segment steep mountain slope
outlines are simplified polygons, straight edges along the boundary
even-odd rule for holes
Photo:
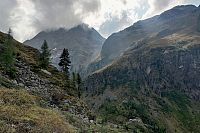
[[[144,21],[140,21],[123,31],[111,36],[104,44],[101,54],[103,62],[101,67],[107,64],[108,65],[90,75],[85,82],[85,93],[83,96],[88,104],[104,116],[107,121],[111,121],[117,123],[125,124],[128,131],[153,132],[178,132],[182,133],[193,132],[198,133],[200,129],[200,111],[199,113],[200,105],[199,103],[200,97],[200,33],[198,32],[200,11],[200,7],[190,6],[178,6],[157,16]],[[115,60],[110,64],[108,63],[113,60]]]
[[[107,132],[111,133],[122,132],[126,133],[123,128],[112,127],[108,125],[104,125],[96,120],[96,116],[95,115],[82,100],[76,97],[77,90],[70,85],[66,86],[66,85],[63,73],[59,72],[56,68],[52,66],[48,66],[47,70],[40,69],[38,65],[39,51],[36,49],[26,45],[20,43],[13,39],[10,41],[14,46],[16,58],[15,61],[15,67],[16,77],[10,78],[5,71],[5,67],[0,63],[0,133],[28,133],[26,132],[34,133],[68,133],[91,132]],[[9,36],[0,32],[0,51],[5,49],[5,43]],[[0,58],[0,62],[3,62],[2,58]]]
[[[69,30],[61,28],[57,30],[53,31],[45,31],[41,32],[32,39],[30,40],[25,41],[24,43],[35,48],[40,49],[41,46],[44,40],[47,40],[49,46],[52,51],[52,61],[55,66],[57,66],[61,52],[62,52],[63,48],[65,48],[69,49],[71,57],[72,65],[72,70],[74,70],[78,71],[85,68],[92,61],[99,55],[102,45],[105,39],[93,28],[91,28],[84,24],[75,27]]]
[[[90,65],[88,69],[89,72],[94,72],[94,71],[107,65],[122,55],[123,55],[124,50],[125,51],[131,47],[136,47],[141,44],[140,43],[151,40],[157,41],[161,40],[165,37],[171,38],[171,40],[176,41],[176,36],[180,34],[197,34],[192,31],[196,30],[196,24],[198,16],[198,12],[199,8],[192,5],[189,5],[185,6],[180,6],[174,7],[174,8],[159,15],[146,20],[139,21],[126,29],[120,32],[116,33],[112,35],[107,39],[103,45],[101,53],[99,60],[97,60]],[[165,42],[160,43],[164,45]],[[190,21],[187,21],[189,17]]]

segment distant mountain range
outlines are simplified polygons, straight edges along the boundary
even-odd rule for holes
[[[112,34],[105,42],[102,48],[101,53],[101,54],[98,59],[92,63],[88,69],[89,73],[93,72],[98,69],[102,68],[118,58],[123,55],[123,53],[129,49],[134,48],[140,47],[143,45],[165,45],[170,45],[173,43],[178,43],[182,41],[187,41],[192,39],[197,42],[196,37],[198,38],[199,34],[197,31],[197,19],[199,16],[199,7],[197,7],[192,5],[188,5],[186,6],[178,6],[171,9],[161,14],[145,20],[139,21],[124,30],[121,31],[117,33]]]
[[[72,64],[71,69],[73,71],[82,71],[86,68],[88,64],[96,59],[96,58],[100,53],[103,43],[105,40],[94,28],[90,28],[87,24],[82,24],[77,26],[70,29],[66,29],[62,28],[55,30],[43,31],[36,35],[33,39],[25,41],[24,43],[35,48],[40,49],[42,44],[44,40],[47,40],[49,47],[52,51],[52,61],[53,65],[58,66],[59,58],[62,51],[65,48],[69,49]]]

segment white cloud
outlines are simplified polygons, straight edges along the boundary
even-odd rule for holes
[[[189,3],[187,4],[192,3],[191,0],[148,0],[149,8],[147,12],[146,13],[145,15],[144,13],[143,19],[151,17],[155,15],[157,15],[166,10],[173,8],[175,6],[184,4]]]
[[[14,35],[16,39],[22,40],[28,37],[30,37],[35,33],[37,32],[35,26],[34,28],[33,23],[36,19],[36,15],[34,14],[38,13],[35,11],[34,5],[31,1],[25,0],[27,1],[21,0],[17,0],[17,6],[10,12],[13,14],[10,19],[11,19],[10,25],[11,25],[13,32],[14,30]]]
[[[5,12],[10,14],[8,14],[4,15],[7,16],[6,20],[10,20],[7,27],[11,27],[13,29],[15,37],[16,38],[21,41],[32,37],[39,32],[43,30],[58,28],[62,27],[69,28],[70,28],[83,22],[83,19],[87,16],[92,13],[94,13],[98,10],[100,6],[100,2],[97,0],[44,0],[7,0],[10,1],[15,1],[15,5],[10,9],[12,10]],[[2,20],[6,23],[8,21]],[[3,7],[4,10],[7,7]]]
[[[107,37],[112,33],[123,29],[131,25],[139,19],[143,19],[160,13],[163,11],[179,4],[196,4],[200,3],[195,0],[0,0],[0,10],[1,14],[0,23],[0,30],[5,32],[10,26],[14,31],[16,39],[23,41],[32,37],[37,33],[43,30],[52,29],[61,27],[70,28],[76,25],[84,22],[95,28],[100,31],[103,35]]]
[[[139,19],[139,12],[137,11],[145,10],[144,7],[145,1],[147,0],[100,0],[101,4],[101,8],[98,13],[94,14],[92,14],[84,19],[84,22],[89,24],[89,25],[94,27],[98,30],[106,37],[108,37],[111,33],[116,32],[128,26],[129,26]]]

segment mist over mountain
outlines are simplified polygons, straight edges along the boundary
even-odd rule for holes
[[[99,55],[101,48],[105,39],[93,28],[91,28],[87,25],[86,24],[82,24],[70,29],[66,29],[62,28],[55,30],[43,31],[36,35],[33,39],[25,41],[24,43],[35,48],[40,49],[42,45],[44,40],[46,40],[52,53],[52,61],[53,65],[58,66],[59,58],[64,48],[69,49],[71,61],[72,63],[71,70],[79,72],[77,71],[82,70]]]

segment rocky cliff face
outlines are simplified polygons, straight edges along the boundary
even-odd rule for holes
[[[91,28],[84,24],[75,27],[71,29],[64,29],[62,28],[57,30],[51,31],[45,31],[41,32],[32,39],[30,40],[25,41],[25,45],[26,44],[35,48],[40,49],[41,46],[44,40],[47,40],[49,46],[52,51],[52,61],[53,65],[58,66],[59,59],[60,55],[62,52],[63,48],[65,48],[69,49],[71,59],[72,63],[72,68],[70,68],[74,71],[84,70],[90,62],[91,62],[96,59],[96,58],[99,54],[102,46],[105,39],[93,28]]]
[[[139,39],[134,36],[144,32],[136,32],[136,29],[145,30],[144,37],[139,41],[132,43],[125,41],[122,42],[118,41],[115,44],[114,42],[107,44],[111,39],[106,40],[103,47],[102,51],[102,55],[107,55],[104,57],[110,57],[114,54],[111,53],[117,54],[114,57],[118,56],[118,59],[114,60],[111,64],[97,71],[90,75],[86,81],[86,86],[89,92],[96,92],[104,90],[108,87],[114,88],[120,85],[121,86],[129,84],[136,86],[140,88],[147,87],[156,91],[157,92],[167,91],[168,89],[173,90],[180,90],[186,93],[187,95],[196,100],[199,100],[200,95],[199,76],[200,68],[199,64],[200,60],[199,55],[200,34],[198,31],[198,19],[200,15],[200,9],[194,6],[179,6],[174,8],[159,15],[144,21],[139,22],[132,26],[117,34],[112,35],[115,36],[119,36],[124,39],[131,41]],[[120,45],[121,47],[125,45],[126,47],[129,43],[129,47],[121,56],[118,50],[112,48],[112,43],[113,46]],[[151,28],[140,28],[145,26],[144,24],[149,25],[147,26]],[[104,50],[105,46],[108,51],[110,49],[109,53]],[[123,34],[128,32],[126,31],[130,31],[125,35],[121,35]],[[117,52],[111,52],[113,50]],[[145,38],[146,34],[148,36]]]
[[[200,100],[200,84],[199,79],[200,69],[200,44],[196,44],[183,49],[177,48],[175,46],[163,47],[159,47],[151,49],[145,49],[147,50],[142,49],[138,50],[134,49],[127,51],[118,61],[114,63],[110,66],[93,74],[93,75],[89,76],[86,82],[87,89],[89,93],[93,93],[98,94],[98,92],[110,87],[113,88],[118,88],[118,86],[126,85],[132,87],[136,87],[140,88],[147,87],[159,94],[166,91],[175,90],[179,90],[185,93],[192,98],[196,100]]]
[[[200,8],[192,5],[187,5],[185,6],[179,6],[175,7],[172,9],[165,12],[160,15],[150,18],[146,20],[139,21],[131,26],[120,32],[113,34],[107,39],[103,45],[101,52],[100,58],[94,62],[89,66],[88,71],[93,72],[109,64],[116,59],[117,59],[121,56],[122,56],[125,51],[132,47],[136,47],[141,43],[139,42],[144,42],[144,41],[148,43],[149,41],[153,40],[160,44],[160,45],[164,45],[166,42],[161,41],[166,37],[169,38],[174,39],[174,41],[178,40],[180,38],[175,38],[176,35],[180,35],[187,34],[189,36],[193,34],[197,34],[196,32],[198,28],[197,27],[197,20],[199,16],[200,12]]]

